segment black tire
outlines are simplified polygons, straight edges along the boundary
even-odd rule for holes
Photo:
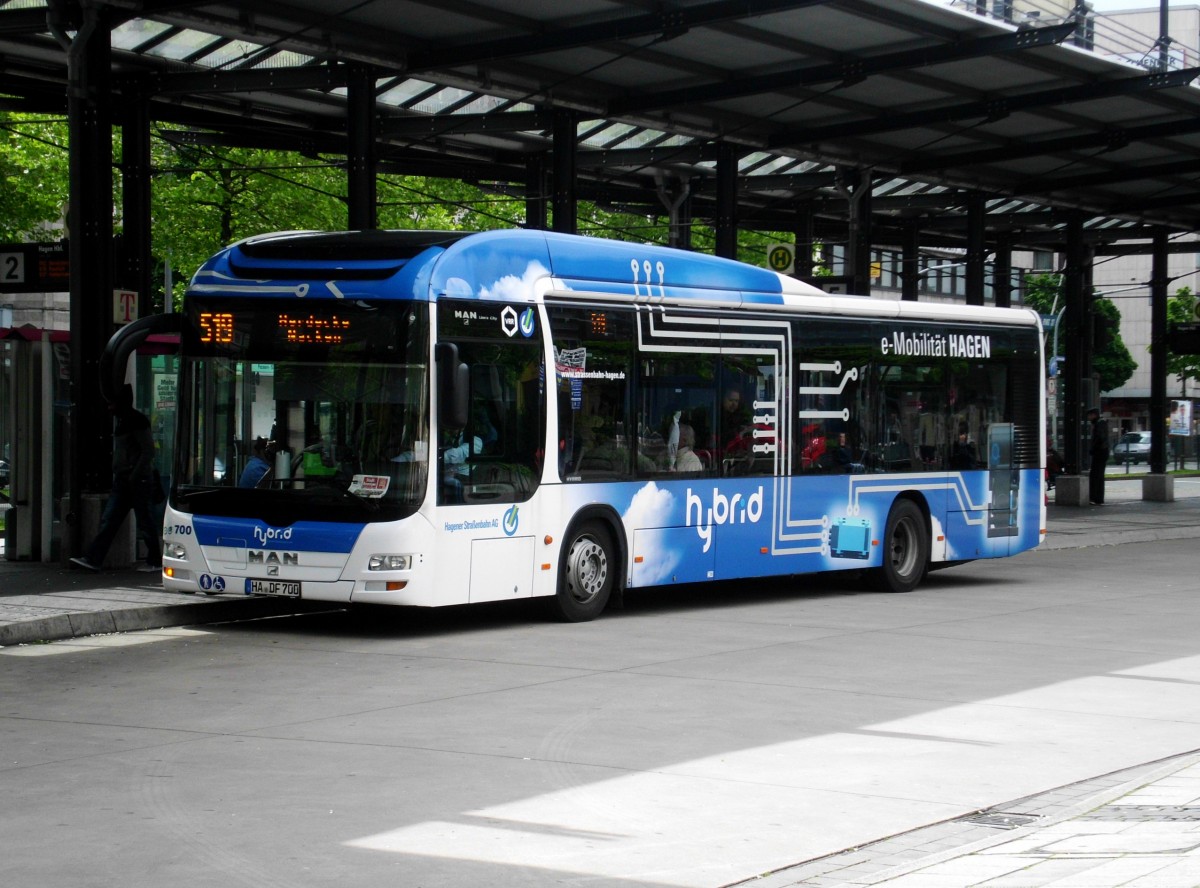
[[[608,603],[618,575],[616,552],[610,532],[601,521],[585,521],[572,531],[563,549],[556,595],[551,600],[551,610],[559,619],[570,622],[590,621],[598,617]]]
[[[876,585],[880,590],[900,593],[912,591],[919,585],[928,568],[930,545],[928,527],[923,511],[911,500],[902,498],[896,500],[888,516],[883,543],[883,564],[875,573]]]

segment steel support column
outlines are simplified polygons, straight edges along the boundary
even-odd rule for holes
[[[149,106],[146,92],[133,83],[123,90],[121,106],[123,114],[121,129],[122,215],[123,229],[116,280],[119,285],[138,293],[138,316],[143,317],[154,312],[151,269],[151,155]]]
[[[56,21],[57,4],[50,14],[51,29],[67,51],[68,67],[69,195],[68,215],[70,283],[71,353],[69,460],[69,522],[78,528],[82,494],[106,492],[111,488],[112,423],[98,386],[100,355],[114,328],[112,305],[113,276],[112,256],[113,236],[112,139],[110,107],[111,36],[105,8],[86,4],[81,9],[82,21],[71,37],[67,21]],[[72,533],[72,547],[78,553],[85,541]]]
[[[1064,461],[1067,475],[1079,475],[1083,466],[1081,457],[1082,427],[1085,408],[1098,405],[1084,404],[1083,400],[1090,397],[1090,350],[1086,335],[1090,329],[1087,296],[1085,288],[1085,250],[1080,213],[1072,212],[1067,227],[1067,244],[1065,272],[1063,285],[1065,308],[1063,319],[1065,330],[1065,372],[1062,379],[1064,386]]]
[[[692,238],[693,226],[693,197],[690,192],[678,207],[677,218],[673,224],[676,231],[674,235],[675,239],[674,245],[680,249],[693,250]]]
[[[675,248],[685,248],[690,246],[690,209],[691,187],[689,180],[672,180],[660,174],[656,178],[656,187],[657,195],[668,215],[668,245]]]
[[[375,90],[375,77],[371,66],[356,63],[349,66],[347,89],[347,182],[348,228],[352,230],[372,229],[377,227],[377,173]]]
[[[526,162],[525,208],[525,228],[533,230],[546,230],[548,226],[548,189],[546,156],[540,153],[527,155]]]
[[[553,178],[552,229],[557,232],[573,234],[577,232],[577,201],[576,178],[577,144],[577,114],[572,111],[555,111],[553,132]]]
[[[1149,426],[1151,433],[1150,472],[1157,474],[1165,473],[1167,469],[1166,431],[1169,412],[1167,405],[1168,350],[1166,345],[1168,292],[1169,281],[1168,270],[1168,233],[1159,228],[1154,234],[1153,245],[1151,283],[1151,377],[1149,415]]]
[[[985,229],[986,209],[984,196],[976,192],[971,192],[967,198],[967,246],[965,279],[967,304],[981,306],[985,304],[984,293],[986,257]]]
[[[850,170],[843,173],[840,189],[848,200],[848,230],[845,269],[848,280],[847,290],[850,294],[871,295],[871,255],[872,235],[871,230],[872,212],[871,201],[872,179],[870,173],[857,170]]]
[[[1009,235],[999,235],[996,241],[993,269],[993,299],[995,307],[1012,307],[1012,241]]]
[[[802,201],[797,206],[797,223],[794,229],[795,245],[795,276],[804,279],[809,279],[813,278],[814,266],[813,258],[815,235],[815,221],[813,207],[811,201]]]
[[[919,301],[920,267],[920,227],[917,221],[906,222],[903,231],[901,281],[901,301]]]
[[[716,180],[717,198],[715,236],[715,255],[732,259],[737,259],[737,220],[739,156],[734,147],[727,143],[719,143],[716,167]]]

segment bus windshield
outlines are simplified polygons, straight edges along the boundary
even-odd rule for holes
[[[252,515],[278,525],[300,519],[358,522],[392,520],[415,511],[425,493],[429,450],[429,377],[428,314],[424,304],[399,302],[256,300],[250,303],[196,297],[188,304],[180,379],[181,416],[186,417],[177,442],[173,504],[180,510],[201,514]]]

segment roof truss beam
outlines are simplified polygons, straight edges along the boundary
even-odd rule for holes
[[[582,150],[578,152],[577,162],[580,167],[599,168],[650,167],[677,164],[694,164],[702,162],[716,162],[719,147],[714,143],[705,143],[655,148],[589,150]],[[715,170],[709,173],[715,176]]]
[[[864,136],[973,119],[992,121],[1003,119],[1014,113],[1183,86],[1200,76],[1200,68],[1189,68],[1178,71],[1158,72],[1142,76],[1044,90],[1018,95],[992,98],[951,106],[819,127],[790,129],[772,136],[768,143],[771,148],[790,147],[801,144]]]
[[[1036,178],[1025,184],[1023,190],[1027,193],[1034,192],[1050,192],[1091,188],[1137,181],[1186,175],[1194,176],[1200,172],[1200,163],[1194,160],[1187,160],[1148,165],[1124,165],[1102,172],[1065,177]]]
[[[379,124],[379,135],[390,137],[424,138],[467,133],[499,133],[549,130],[552,126],[554,113],[548,109],[523,112],[506,112],[475,114],[450,114],[385,117]]]
[[[782,91],[824,83],[841,81],[845,85],[857,83],[870,76],[897,70],[908,70],[972,58],[983,57],[1061,43],[1075,30],[1075,24],[1027,29],[1016,32],[912,50],[906,50],[865,58],[851,58],[840,61],[768,74],[738,78],[722,83],[700,85],[613,100],[609,106],[609,113],[615,115],[656,110]]]
[[[308,89],[329,90],[347,86],[348,69],[346,65],[336,63],[285,68],[216,71],[188,73],[156,73],[147,78],[146,85],[151,92],[160,95],[205,94]]]
[[[961,168],[965,166],[988,164],[1066,152],[1091,150],[1098,154],[1117,150],[1135,142],[1184,136],[1200,132],[1200,116],[1163,123],[1132,127],[1112,127],[1099,132],[1091,132],[1080,135],[1039,141],[1012,143],[992,148],[951,155],[928,154],[922,158],[899,162],[895,168],[896,174],[902,176],[916,173]]]
[[[620,42],[646,37],[673,36],[694,28],[827,3],[831,0],[714,0],[710,2],[682,8],[665,5],[658,11],[552,30],[532,35],[523,35],[458,46],[444,46],[407,54],[406,71],[417,71],[452,67],[567,50],[614,41]]]
[[[48,29],[47,18],[47,9],[16,9],[0,11],[0,34],[30,34],[43,33]]]

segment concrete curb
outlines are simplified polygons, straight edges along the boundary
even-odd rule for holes
[[[120,609],[64,613],[0,626],[0,646],[45,642],[103,634],[213,623],[281,615],[296,612],[295,603],[269,598],[204,600],[176,605],[155,605]]]

